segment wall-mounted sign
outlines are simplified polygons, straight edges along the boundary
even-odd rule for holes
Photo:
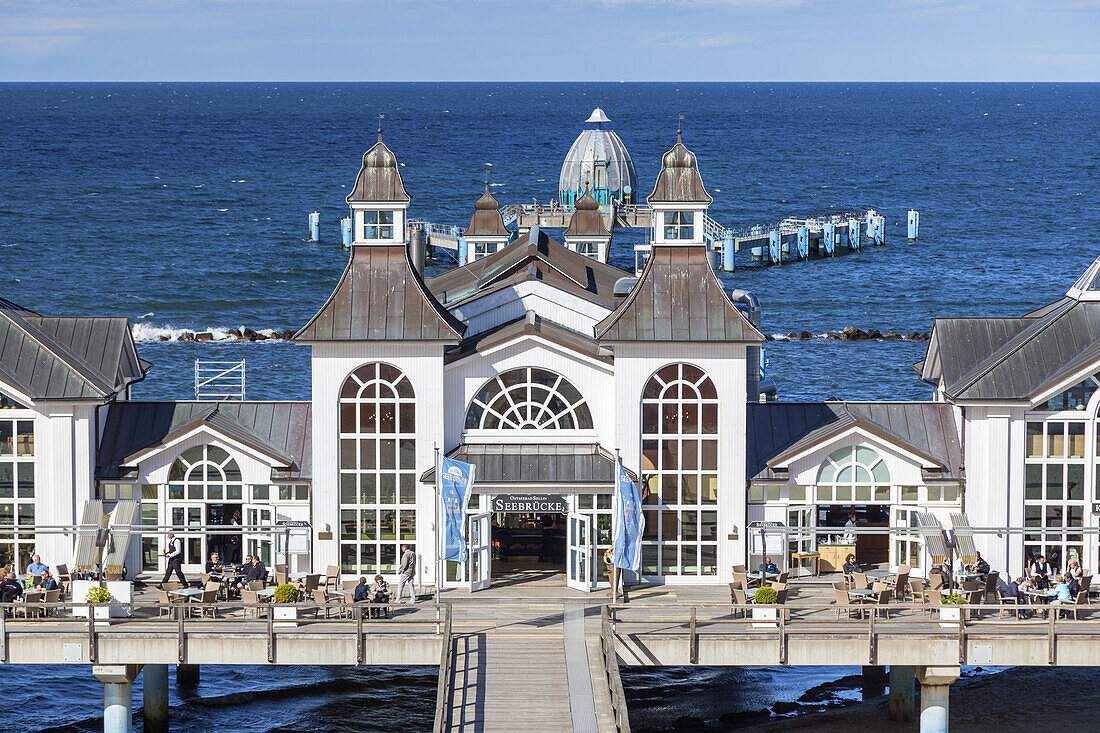
[[[491,504],[493,512],[540,513],[568,513],[568,505],[565,497],[558,495],[536,494],[509,494],[493,496]]]
[[[1095,515],[1100,515],[1100,503],[1093,503],[1092,506],[1092,514]]]

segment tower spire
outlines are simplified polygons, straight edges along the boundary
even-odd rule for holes
[[[677,142],[682,144],[682,122],[685,117],[682,113],[678,114],[677,137]]]
[[[377,131],[378,137],[378,142],[382,142],[382,121],[385,115],[381,113],[378,116],[378,127]]]

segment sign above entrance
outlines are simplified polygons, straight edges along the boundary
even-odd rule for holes
[[[491,504],[493,512],[540,513],[568,513],[568,506],[565,497],[560,495],[534,494],[506,494],[494,496]]]

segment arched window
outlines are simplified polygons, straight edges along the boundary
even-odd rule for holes
[[[349,375],[342,386],[339,399],[340,471],[340,566],[343,574],[396,574],[400,543],[413,544],[416,532],[415,489],[416,449],[416,405],[413,387],[407,376],[390,364],[372,363],[360,367]]]
[[[593,428],[591,413],[579,391],[564,377],[544,369],[528,367],[510,370],[489,381],[475,396],[467,412],[465,424],[467,429],[509,430],[516,429],[576,429],[589,430]]]
[[[890,474],[886,463],[874,449],[866,446],[852,446],[836,450],[827,457],[819,469],[817,480],[817,500],[822,503],[847,502],[890,502]]]
[[[243,489],[241,473],[237,463],[225,449],[215,445],[200,445],[186,450],[174,461],[169,474],[169,499],[207,500],[218,501],[233,500],[242,501]]]
[[[685,576],[715,575],[717,571],[718,433],[718,399],[713,381],[700,369],[690,364],[672,364],[661,369],[652,376],[644,387],[641,403],[642,439],[642,477],[646,494],[643,498],[646,521],[643,540],[642,575]]]

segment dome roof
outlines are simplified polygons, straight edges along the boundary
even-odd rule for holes
[[[575,211],[570,219],[569,225],[564,232],[565,237],[575,236],[610,237],[610,233],[605,224],[598,201],[592,195],[590,190],[586,189],[584,195],[575,203]]]
[[[361,167],[352,192],[346,198],[347,203],[362,202],[396,202],[407,203],[412,200],[404,187],[396,157],[382,141],[380,134],[378,142],[364,154]]]
[[[484,192],[475,203],[475,211],[471,217],[469,225],[463,233],[464,236],[489,236],[508,237],[511,233],[506,227],[499,209],[498,201],[490,193],[487,181]]]
[[[677,143],[662,156],[662,168],[655,182],[654,189],[648,198],[648,202],[701,203],[710,203],[714,201],[704,188],[697,166],[696,156],[682,144],[680,131],[678,131]]]
[[[578,194],[585,190],[586,185],[593,189],[605,189],[617,196],[637,192],[637,176],[632,159],[623,142],[613,130],[603,129],[602,124],[610,121],[601,109],[597,108],[587,120],[601,126],[594,129],[583,130],[573,143],[566,156],[561,171],[559,182],[559,191],[565,199],[564,192],[572,191]],[[596,173],[597,163],[602,168],[606,167],[606,175],[602,169],[598,178]]]

